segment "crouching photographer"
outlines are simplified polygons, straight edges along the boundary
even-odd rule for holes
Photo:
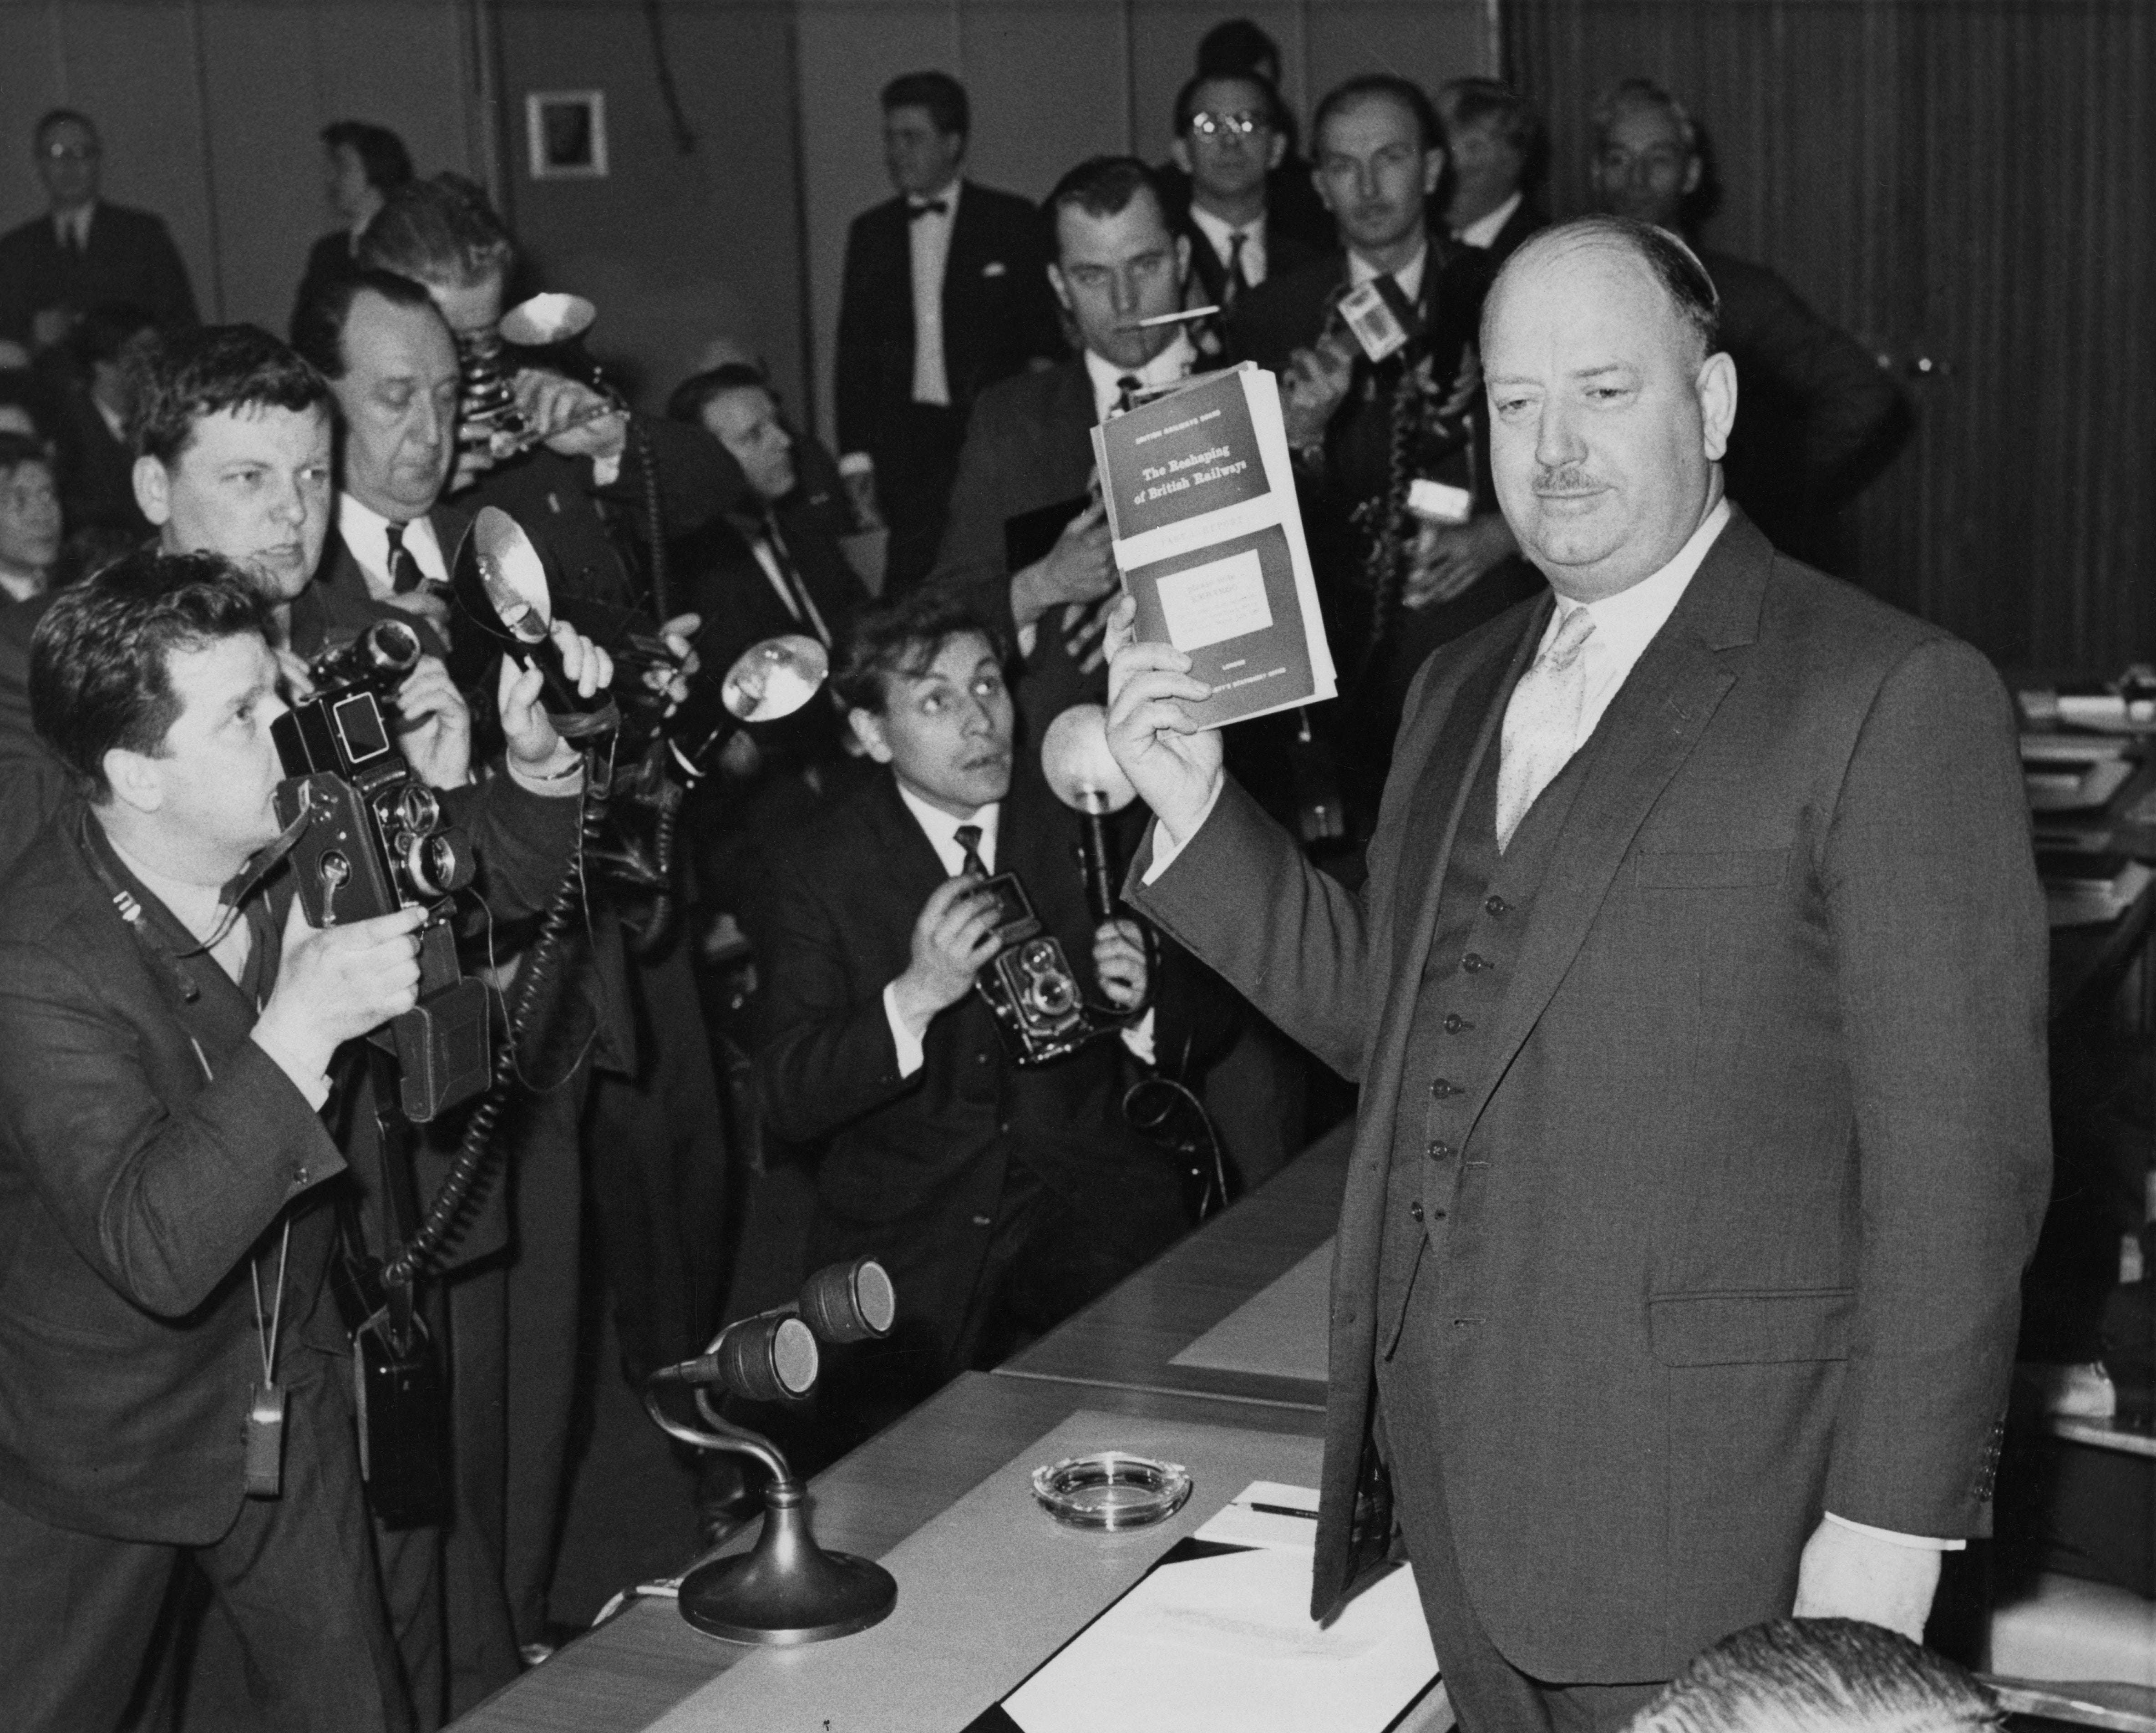
[[[218,556],[141,551],[57,597],[33,638],[30,695],[36,728],[81,790],[42,829],[0,898],[0,1720],[13,1729],[117,1727],[144,1669],[177,1554],[192,1556],[236,1632],[262,1721],[282,1728],[404,1730],[414,1716],[384,1617],[360,1477],[345,1331],[325,1290],[347,1167],[370,1156],[326,1129],[369,1033],[412,1013],[422,993],[422,936],[440,901],[398,894],[387,914],[352,905],[315,926],[296,884],[304,864],[331,879],[331,850],[294,846],[314,826],[280,818],[292,797],[268,605],[234,567]],[[512,918],[542,908],[562,878],[579,827],[578,761],[539,706],[540,674],[505,675],[498,693],[507,761],[484,786],[429,797],[470,838],[488,913]],[[557,639],[562,670],[588,691],[608,677],[605,659],[565,629]]]

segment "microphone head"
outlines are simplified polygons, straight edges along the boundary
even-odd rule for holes
[[[878,1338],[888,1335],[896,1319],[895,1288],[881,1264],[865,1256],[848,1263],[831,1265],[813,1274],[804,1283],[798,1297],[801,1316],[820,1340],[837,1344]]]
[[[1121,810],[1136,798],[1136,791],[1113,756],[1105,736],[1105,710],[1096,704],[1070,705],[1053,720],[1042,737],[1041,767],[1050,789],[1063,804],[1081,812],[1101,815]]]
[[[716,1351],[721,1382],[729,1391],[748,1400],[769,1402],[799,1398],[814,1388],[820,1366],[816,1338],[798,1316],[766,1314],[737,1325],[723,1334]]]

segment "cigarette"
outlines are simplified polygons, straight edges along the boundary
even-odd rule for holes
[[[1205,305],[1168,313],[1119,325],[1116,329],[1122,331],[1133,331],[1193,320],[1217,314],[1222,310],[1217,305]]]

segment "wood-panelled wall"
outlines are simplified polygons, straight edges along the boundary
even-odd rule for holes
[[[1553,195],[1561,214],[1583,208],[1589,105],[1597,90],[1630,74],[1654,77],[1683,97],[1711,136],[1726,197],[1707,233],[1715,245],[1773,264],[1817,307],[1886,357],[1908,387],[1920,421],[1915,441],[1855,512],[1858,571],[1869,587],[1968,638],[2006,664],[2108,669],[2156,652],[2156,8],[2133,0],[1503,0],[1510,74],[1548,105],[1553,136]]]
[[[283,331],[309,244],[332,224],[325,204],[320,127],[341,117],[367,118],[398,130],[423,169],[474,169],[481,131],[475,98],[479,76],[471,0],[0,0],[0,226],[10,226],[45,208],[30,157],[28,131],[39,113],[62,105],[90,113],[104,137],[105,193],[116,202],[151,208],[165,218],[187,262],[205,318],[252,320]]]
[[[1329,86],[1359,71],[1395,70],[1434,86],[1449,78],[1493,69],[1496,59],[1492,0],[798,0],[800,118],[818,397],[828,427],[829,359],[835,329],[846,226],[856,213],[891,195],[881,165],[878,90],[896,74],[935,67],[956,75],[968,86],[974,123],[967,172],[978,180],[1040,198],[1065,169],[1092,153],[1132,151],[1155,162],[1168,156],[1173,95],[1193,69],[1198,39],[1223,17],[1250,16],[1282,46],[1284,94],[1300,115]]]

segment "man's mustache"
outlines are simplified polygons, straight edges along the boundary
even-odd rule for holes
[[[1588,472],[1573,468],[1564,468],[1555,470],[1537,470],[1532,484],[1533,493],[1542,496],[1559,496],[1584,495],[1602,490],[1604,484]]]

